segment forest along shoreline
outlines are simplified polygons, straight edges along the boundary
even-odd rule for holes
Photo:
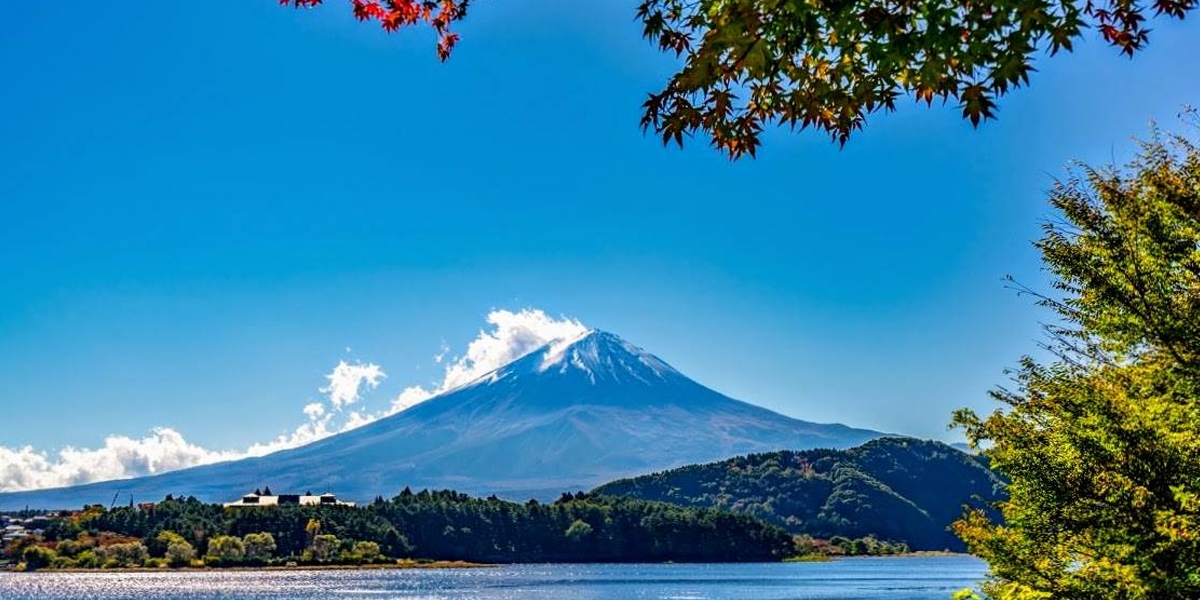
[[[22,522],[36,521],[38,534],[11,541],[3,550],[10,567],[23,570],[126,569],[345,566],[421,567],[495,563],[777,562],[795,553],[791,534],[753,517],[718,510],[685,508],[657,502],[583,494],[567,495],[552,503],[513,503],[493,497],[482,499],[451,491],[413,493],[407,489],[389,501],[381,498],[362,506],[279,506],[255,508],[232,508],[188,498],[109,509],[94,504],[80,510],[35,516]]]
[[[718,509],[683,507],[661,502],[591,494],[565,494],[554,503],[515,503],[492,497],[482,499],[451,491],[404,491],[389,501],[379,498],[364,506],[280,506],[246,509],[168,497],[161,502],[109,509],[94,504],[75,511],[23,515],[22,523],[37,524],[37,533],[12,540],[3,548],[8,570],[77,572],[112,570],[218,569],[477,568],[516,563],[699,563],[776,562],[858,554],[898,555],[907,553],[908,547],[871,538],[818,540],[793,534],[758,518]]]

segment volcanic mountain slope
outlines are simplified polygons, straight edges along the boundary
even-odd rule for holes
[[[991,510],[993,504],[1004,497],[1004,482],[979,458],[938,442],[903,438],[882,438],[845,451],[824,449],[756,454],[613,482],[596,488],[597,493],[668,502],[684,506],[722,508],[762,518],[791,531],[826,538],[839,535],[854,538],[872,535],[882,540],[906,542],[913,550],[964,550],[963,544],[948,528],[963,513],[965,505]]]
[[[374,423],[297,448],[257,458],[203,466],[147,477],[49,490],[0,494],[0,507],[73,507],[88,503],[108,503],[116,493],[142,501],[156,500],[169,493],[214,501],[229,500],[267,484],[277,491],[332,491],[344,498],[360,500],[392,494],[405,487],[449,488],[476,494],[497,494],[511,498],[552,497],[565,490],[584,489],[612,479],[741,454],[782,449],[847,448],[877,437],[881,433],[834,424],[818,424],[798,420],[728,397],[696,383],[656,357],[610,333],[594,331],[578,339],[549,344],[469,384]]]

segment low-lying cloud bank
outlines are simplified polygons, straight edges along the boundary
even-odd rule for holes
[[[179,432],[168,428],[157,428],[144,438],[137,439],[116,435],[106,438],[104,446],[96,449],[80,449],[68,447],[61,450],[53,458],[28,446],[13,448],[0,447],[0,490],[9,491],[56,487],[156,473],[235,458],[235,453],[213,452],[187,442]]]
[[[52,454],[26,446],[14,448],[0,446],[0,491],[18,491],[77,485],[86,483],[156,474],[195,466],[264,455],[304,445],[335,434],[354,429],[410,408],[433,397],[466,384],[549,343],[583,336],[589,329],[575,319],[550,317],[536,308],[518,311],[494,310],[485,317],[491,330],[481,330],[462,356],[447,360],[448,347],[443,346],[434,358],[436,364],[446,364],[441,381],[424,386],[407,386],[384,408],[373,411],[363,408],[349,409],[359,404],[365,394],[378,388],[387,375],[380,366],[373,363],[348,363],[341,360],[326,377],[329,383],[319,389],[325,399],[301,407],[306,421],[288,433],[266,442],[256,443],[243,450],[211,450],[188,442],[180,432],[170,427],[157,427],[140,439],[119,435],[108,436],[103,447],[92,449],[64,448]]]
[[[301,409],[308,420],[289,433],[267,442],[256,443],[243,450],[211,450],[188,442],[180,432],[170,427],[158,427],[140,439],[119,435],[108,435],[103,446],[95,449],[63,448],[52,456],[28,446],[17,448],[0,447],[0,491],[17,491],[78,485],[92,482],[152,475],[195,466],[264,455],[303,445],[364,424],[375,419],[359,412],[340,414],[341,408],[359,401],[363,389],[374,389],[386,375],[377,364],[348,364],[342,361],[327,377],[331,383],[320,391],[326,395],[326,402],[312,402]]]

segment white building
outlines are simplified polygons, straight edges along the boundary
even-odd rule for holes
[[[1,529],[0,530],[0,542],[6,544],[12,541],[29,536],[30,532],[23,526],[18,524],[10,524]]]
[[[294,494],[270,495],[261,494],[256,492],[245,495],[237,501],[223,504],[227,508],[258,507],[298,505],[311,506],[315,505],[326,506],[355,506],[354,502],[339,501],[334,494],[328,493],[317,495],[306,494],[302,495]]]

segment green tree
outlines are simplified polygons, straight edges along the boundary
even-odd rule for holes
[[[45,547],[37,545],[26,547],[22,553],[21,558],[24,563],[27,570],[34,571],[45,568],[51,565],[58,556],[55,551]]]
[[[73,519],[65,518],[59,518],[53,520],[44,530],[43,535],[46,540],[55,541],[72,539],[79,535],[82,530],[79,526]]]
[[[1060,319],[1048,328],[1057,360],[1047,365],[1025,358],[1015,376],[1015,389],[994,392],[1005,408],[983,418],[965,409],[954,417],[973,443],[983,448],[992,465],[1010,479],[1009,499],[1001,504],[1003,526],[976,511],[955,525],[971,551],[989,562],[991,577],[984,591],[996,599],[1063,598],[1164,600],[1200,597],[1200,392],[1200,152],[1189,138],[1157,134],[1126,169],[1081,167],[1081,174],[1054,187],[1049,200],[1064,218],[1050,223],[1038,245],[1055,280],[1056,296],[1040,298]]]
[[[352,551],[362,562],[373,562],[379,558],[381,554],[380,544],[372,541],[359,541],[354,543]]]
[[[180,567],[189,566],[196,557],[196,553],[194,547],[186,541],[180,540],[169,544],[166,550],[165,557],[171,567]]]
[[[577,518],[565,531],[565,536],[569,539],[577,542],[585,540],[593,534],[593,528],[586,522]]]
[[[84,568],[99,568],[103,563],[102,557],[93,549],[88,549],[80,552],[75,558],[77,566]]]
[[[102,554],[106,566],[131,567],[138,567],[144,565],[149,556],[146,546],[139,542],[126,542],[108,545],[102,548]]]
[[[1092,0],[1084,3],[1067,0],[916,0],[909,2],[862,0],[839,2],[783,0],[643,0],[636,10],[645,36],[661,50],[683,58],[683,66],[644,103],[642,125],[667,143],[700,133],[733,159],[757,152],[760,131],[768,124],[818,128],[843,145],[872,112],[892,109],[905,94],[930,104],[936,99],[956,102],[973,125],[996,116],[996,99],[1029,82],[1033,58],[1039,51],[1069,51],[1089,27],[1120,53],[1131,56],[1148,42],[1147,15],[1163,15],[1181,19],[1197,6],[1196,0]],[[439,35],[438,54],[444,61],[459,38],[447,27],[466,16],[470,0],[423,2],[419,0],[352,0],[354,14],[361,20],[377,21],[390,32],[407,25],[430,23]],[[322,0],[282,0],[282,4],[304,7],[320,5]]]
[[[310,518],[305,525],[305,530],[307,545],[311,546],[315,540],[316,536],[320,534],[321,530],[321,520],[314,518]]]
[[[60,541],[56,546],[55,549],[60,556],[73,557],[77,555],[85,549],[84,545],[80,541],[68,539]]]
[[[243,537],[246,559],[258,562],[264,562],[271,558],[276,550],[276,543],[272,533],[249,533]]]
[[[336,558],[340,542],[336,536],[331,534],[319,534],[314,537],[310,548],[312,559],[323,562],[332,560]]]
[[[246,549],[242,539],[234,536],[224,535],[219,536],[215,536],[209,540],[206,560],[220,564],[234,564],[240,562],[246,558]]]
[[[153,557],[165,557],[168,547],[172,544],[182,542],[186,542],[185,538],[176,532],[168,530],[162,530],[152,538],[145,540],[149,553]]]

